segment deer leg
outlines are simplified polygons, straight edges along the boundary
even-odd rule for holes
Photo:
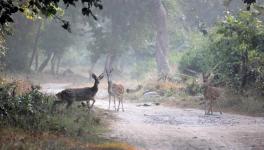
[[[66,109],[67,109],[72,105],[73,101],[72,100],[68,100],[67,102]]]
[[[213,111],[212,106],[213,106],[213,102],[214,101],[210,100],[210,114],[213,115]]]
[[[88,100],[90,99],[86,100],[86,103],[89,110],[90,104],[90,100]]]
[[[207,100],[205,98],[205,115],[209,114],[207,112]]]
[[[216,102],[220,113],[222,116],[222,113],[220,105],[218,101]]]
[[[122,106],[122,110],[124,113],[123,101],[123,97],[121,97]]]
[[[60,104],[65,102],[61,100],[57,100],[55,101],[54,102],[52,106],[51,111],[53,112],[57,104]]]
[[[111,97],[110,93],[109,96],[109,109],[110,109]]]
[[[93,106],[95,102],[95,100],[93,99],[91,99],[93,102],[90,107],[89,109],[91,109]]]
[[[121,100],[119,96],[118,100],[119,98],[119,102],[117,111],[119,111],[120,105]]]
[[[114,96],[114,107],[116,111],[116,99],[115,101],[116,96]]]

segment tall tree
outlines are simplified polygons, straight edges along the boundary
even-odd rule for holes
[[[158,72],[160,76],[166,80],[166,75],[167,77],[170,71],[168,60],[168,40],[167,21],[167,14],[163,4],[162,4],[161,0],[155,0],[157,1],[153,1],[153,9],[155,9],[154,13],[155,19],[154,17],[156,28],[157,33],[156,42],[156,59]]]

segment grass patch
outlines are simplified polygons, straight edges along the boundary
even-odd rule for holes
[[[1,136],[0,137],[0,149],[5,150],[13,149],[26,150],[44,149],[65,150],[78,149],[83,150],[81,149],[98,150],[133,150],[135,149],[131,146],[127,144],[115,142],[106,141],[106,142],[99,144],[92,143],[88,141],[81,141],[75,138],[67,136],[60,134],[56,134],[49,132],[35,132],[27,131],[17,128],[1,128],[0,131]]]
[[[103,110],[94,108],[93,110],[89,112],[86,107],[78,106],[78,103],[74,103],[69,109],[65,109],[64,105],[59,106],[52,114],[51,111],[51,107],[55,97],[46,95],[36,90],[24,94],[20,96],[11,96],[9,87],[2,85],[0,88],[0,136],[0,149],[26,149],[24,150],[33,149],[107,149],[129,149],[130,146],[125,147],[126,144],[117,143],[104,138],[101,135],[108,131],[107,127],[109,118],[113,118],[110,113],[107,113]],[[116,144],[116,148],[112,147]]]

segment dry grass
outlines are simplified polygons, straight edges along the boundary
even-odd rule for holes
[[[250,91],[247,93],[237,94],[233,94],[233,93],[229,91],[230,92],[225,92],[225,94],[222,101],[222,105],[227,112],[236,113],[245,115],[258,116],[264,116],[264,101],[262,96],[251,95],[248,93],[252,93]]]
[[[136,149],[129,145],[124,143],[112,142],[108,142],[101,144],[96,144],[84,142],[82,142],[77,139],[69,137],[67,137],[63,135],[55,134],[47,132],[30,132],[24,131],[20,129],[8,128],[0,128],[0,149],[11,149],[13,150],[17,149],[21,150],[36,149],[79,149],[100,150],[132,150]]]
[[[115,143],[109,143],[94,145],[90,145],[90,146],[89,148],[97,150],[135,150],[135,148],[127,144],[123,143],[118,143],[119,142]]]
[[[222,110],[225,114],[225,112],[229,113],[245,115],[254,116],[259,116],[263,117],[264,115],[264,98],[259,96],[247,95],[235,94],[226,89],[219,99]],[[181,95],[177,95],[179,96],[167,97],[161,99],[161,102],[166,106],[172,107],[187,108],[191,108],[204,109],[204,100],[203,95],[195,96]],[[215,105],[213,107],[214,111],[218,111],[218,109]]]
[[[185,85],[182,83],[166,82],[160,82],[146,81],[145,86],[146,84],[145,88],[150,89],[154,89],[167,91],[169,90],[180,91],[184,89],[185,89]]]

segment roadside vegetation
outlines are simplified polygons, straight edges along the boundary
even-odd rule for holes
[[[128,145],[103,138],[103,133],[108,132],[108,120],[114,116],[99,109],[96,109],[91,112],[88,111],[87,108],[77,104],[66,110],[63,105],[52,113],[51,108],[55,97],[44,94],[35,89],[16,96],[12,95],[13,87],[6,83],[2,83],[0,89],[0,118],[1,116],[0,129],[1,136],[0,141],[1,145],[0,149],[73,149],[118,149],[134,149]]]
[[[89,84],[92,79],[92,73],[105,72],[107,77],[98,92],[99,97],[114,93],[110,85],[119,84],[119,89],[129,89],[134,92],[125,94],[126,101],[145,103],[143,106],[163,104],[169,106],[203,109],[205,101],[204,97],[205,85],[201,76],[210,73],[210,86],[224,89],[220,101],[224,112],[239,113],[249,115],[264,116],[264,0],[144,0],[25,0],[0,0],[0,136],[0,149],[134,149],[129,145],[104,138],[104,133],[108,132],[109,120],[114,119],[110,111],[97,109],[91,112],[79,104],[75,104],[69,109],[58,108],[55,112],[51,113],[51,107],[56,97],[42,93],[37,87],[32,88],[32,84],[13,84],[20,79],[38,84],[43,83],[63,83],[78,87]]]
[[[212,73],[211,84],[216,87],[220,87],[225,90],[221,99],[221,104],[226,111],[252,115],[263,116],[264,104],[263,97],[264,61],[263,49],[264,27],[263,21],[250,12],[246,11],[241,11],[236,14],[231,14],[227,13],[222,21],[220,21],[210,29],[206,35],[200,32],[195,32],[190,35],[190,43],[187,49],[180,52],[176,52],[171,56],[171,60],[178,64],[179,72],[175,72],[167,82],[161,82],[153,83],[152,81],[146,82],[145,90],[156,91],[161,101],[170,105],[174,102],[174,106],[185,107],[203,108],[203,88],[202,73]]]

